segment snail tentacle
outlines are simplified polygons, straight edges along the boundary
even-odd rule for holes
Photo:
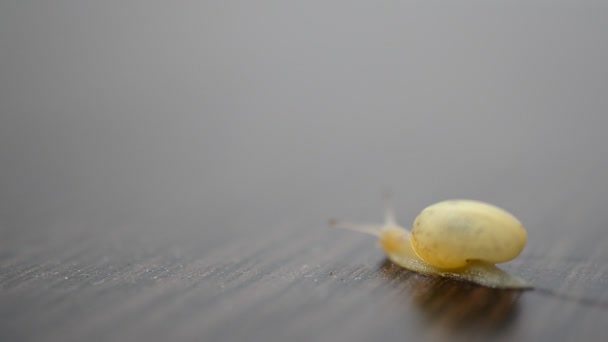
[[[350,222],[339,221],[334,219],[329,221],[329,225],[334,228],[346,229],[349,230],[356,231],[380,237],[386,226],[382,225],[372,224],[358,224]]]

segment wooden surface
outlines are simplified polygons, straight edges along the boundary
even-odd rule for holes
[[[605,341],[608,322],[608,63],[608,8],[597,2],[467,2],[449,7],[427,2],[307,2],[294,7],[286,3],[252,2],[137,2],[3,1],[0,5],[0,341],[420,341],[424,340]],[[536,285],[536,290],[521,292],[488,289],[464,283],[412,274],[388,262],[369,236],[327,228],[327,219],[338,218],[359,222],[381,222],[383,194],[388,188],[394,193],[398,219],[407,227],[424,206],[452,197],[484,200],[512,211],[528,228],[529,242],[521,257],[500,267]]]
[[[186,239],[173,239],[157,231],[154,238],[137,236],[144,233],[142,226],[128,234],[105,231],[93,237],[57,232],[59,237],[38,237],[26,242],[3,243],[0,306],[2,339],[7,341],[151,340],[258,341],[311,340],[362,341],[376,339],[388,341],[429,339],[446,340],[497,338],[505,340],[603,340],[608,314],[606,240],[564,245],[562,252],[535,253],[531,250],[543,244],[532,240],[530,252],[504,267],[541,288],[526,292],[494,290],[463,283],[418,275],[401,269],[387,261],[367,237],[315,227],[285,223],[272,229],[261,230],[222,241],[210,241],[202,234],[191,232]],[[568,248],[583,249],[579,253],[567,252]]]

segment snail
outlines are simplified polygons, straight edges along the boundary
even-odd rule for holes
[[[392,262],[406,269],[423,274],[454,278],[493,288],[531,288],[523,280],[497,268],[494,264],[510,261],[521,253],[527,243],[527,232],[519,220],[507,211],[487,203],[470,200],[450,200],[437,203],[427,207],[415,218],[411,232],[400,226],[396,221],[391,207],[387,206],[384,225],[363,225],[331,220],[330,226],[363,232],[379,237],[379,244]]]

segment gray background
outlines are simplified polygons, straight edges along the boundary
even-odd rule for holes
[[[334,216],[359,221],[380,221],[382,208],[381,196],[388,188],[394,193],[398,216],[406,226],[425,205],[447,198],[476,198],[500,205],[515,213],[529,229],[529,243],[522,260],[557,257],[578,261],[608,259],[606,224],[608,220],[608,140],[605,133],[608,122],[608,6],[600,1],[466,1],[458,4],[430,1],[0,1],[0,283],[0,326],[6,337],[20,338],[121,337],[159,337],[136,323],[124,331],[87,306],[108,299],[91,290],[99,279],[86,279],[71,288],[62,282],[65,274],[83,268],[127,276],[106,289],[117,304],[130,297],[129,286],[142,286],[138,267],[154,258],[190,256],[192,270],[227,258],[238,261],[252,257],[238,242],[257,241],[261,252],[273,249],[263,244],[281,235],[288,246],[293,233],[313,245],[326,241],[314,254],[319,256],[341,244],[366,242],[356,246],[364,255],[352,262],[373,266],[382,257],[369,240],[327,230],[325,221]],[[189,323],[186,330],[165,330],[165,337],[194,337],[232,322],[225,316],[213,316],[222,302],[189,308],[189,314],[218,321],[199,329]],[[537,283],[559,289],[559,282],[574,277],[569,266],[558,265],[559,272],[542,275],[537,268],[527,269]],[[591,297],[605,295],[607,274],[591,270],[595,280],[576,286]],[[69,321],[79,314],[89,322],[72,336]],[[216,297],[210,280],[200,279],[190,285]],[[336,269],[351,264],[349,259],[322,261]],[[99,309],[111,317],[112,300]],[[259,326],[276,328],[272,316]]]

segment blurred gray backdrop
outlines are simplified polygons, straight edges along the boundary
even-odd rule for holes
[[[506,207],[527,222],[532,242],[541,232],[554,231],[542,243],[564,238],[592,240],[603,228],[576,226],[580,217],[594,217],[588,224],[608,222],[607,130],[608,119],[608,6],[600,1],[466,1],[455,4],[430,1],[8,1],[0,1],[0,228],[5,239],[53,239],[53,231],[71,229],[76,235],[127,227],[136,216],[137,232],[186,237],[195,232],[211,239],[265,227],[299,222],[323,230],[327,218],[335,216],[368,221],[381,218],[382,191],[393,190],[400,218],[408,224],[423,206],[452,196],[482,199]],[[560,206],[560,217],[544,215]]]

